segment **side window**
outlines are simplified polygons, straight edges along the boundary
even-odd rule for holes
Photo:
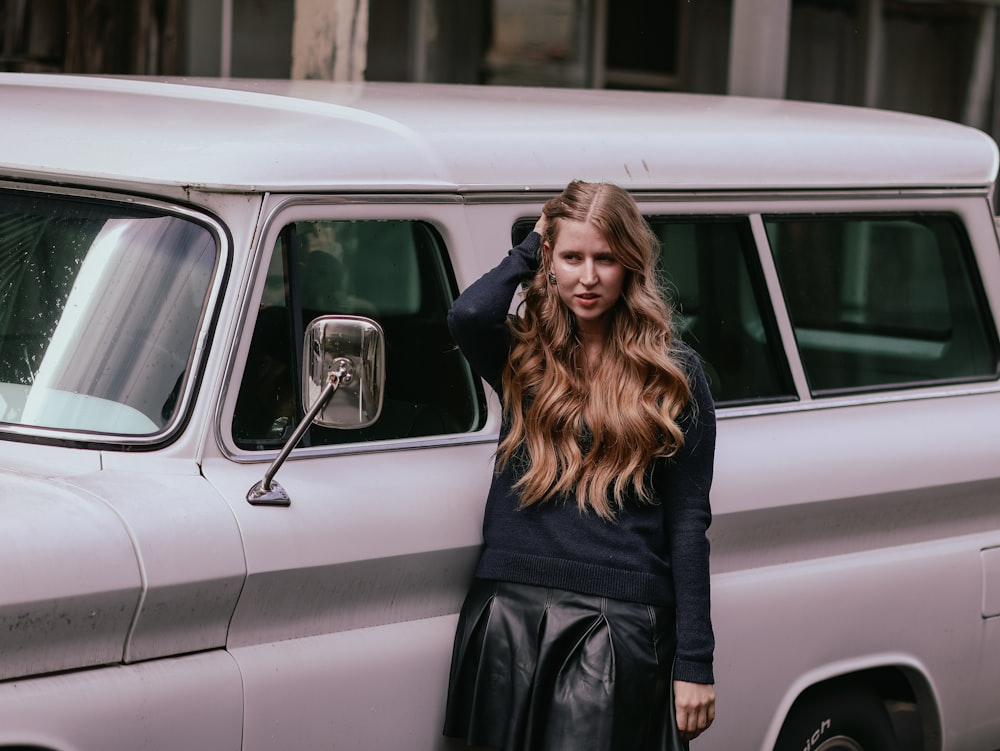
[[[650,217],[650,225],[661,241],[660,266],[664,281],[664,294],[673,304],[678,316],[678,327],[683,338],[701,355],[714,398],[720,405],[795,399],[794,386],[782,355],[780,342],[747,219]]]
[[[989,322],[971,251],[959,220],[945,215],[899,216],[765,217],[765,225],[811,392],[818,395],[865,389],[995,377],[997,370],[996,336]]]
[[[410,221],[334,221],[295,222],[284,227],[274,250],[234,416],[233,435],[237,445],[245,449],[270,449],[282,444],[303,414],[298,385],[301,381],[301,348],[304,329],[313,318],[327,314],[361,315],[378,321],[386,335],[386,391],[381,418],[372,426],[358,430],[335,430],[312,426],[300,445],[319,445],[405,438],[474,431],[483,425],[485,399],[481,387],[448,335],[446,320],[454,286],[447,267],[442,240],[428,224]]]
[[[796,398],[794,386],[784,358],[748,222],[745,218],[655,216],[646,218],[661,242],[660,269],[663,294],[676,311],[678,332],[701,356],[714,399],[720,405],[730,405],[791,400]],[[521,220],[514,225],[512,239],[515,245],[531,231],[535,220]]]

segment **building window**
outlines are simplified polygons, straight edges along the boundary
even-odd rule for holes
[[[683,88],[682,77],[685,56],[682,42],[689,13],[688,4],[676,0],[493,0],[491,34],[486,56],[486,82],[492,84],[516,84],[553,86],[663,90]]]
[[[521,84],[566,87],[585,87],[590,85],[593,52],[589,20],[593,12],[593,0],[494,0],[491,41],[486,56],[486,83],[497,85],[514,85]]]
[[[607,4],[607,17],[604,70],[604,86],[608,88],[670,90],[679,88],[680,84],[682,8],[688,5],[677,0],[616,0]]]

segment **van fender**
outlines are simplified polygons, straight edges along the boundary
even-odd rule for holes
[[[939,695],[930,678],[930,673],[924,664],[912,655],[900,653],[876,653],[821,665],[803,674],[790,685],[777,706],[761,747],[762,751],[770,751],[774,748],[781,730],[795,702],[810,688],[834,681],[885,669],[897,670],[902,674],[912,690],[922,715],[925,746],[929,748],[939,747],[942,734],[941,725]]]

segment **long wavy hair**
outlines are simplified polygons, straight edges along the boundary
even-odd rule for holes
[[[678,418],[690,399],[689,382],[675,350],[671,312],[660,293],[657,270],[659,242],[626,190],[611,184],[574,181],[558,196],[544,204],[546,223],[540,268],[527,285],[518,315],[509,320],[514,342],[502,378],[504,417],[510,429],[497,450],[498,469],[513,461],[524,471],[516,484],[522,508],[545,501],[575,495],[580,509],[614,520],[631,491],[642,503],[652,500],[648,474],[656,457],[674,455],[684,442]],[[574,317],[546,277],[563,220],[591,222],[606,241],[615,259],[626,269],[621,297],[615,304],[601,363],[588,372]]]

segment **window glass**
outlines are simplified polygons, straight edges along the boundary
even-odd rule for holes
[[[592,0],[550,0],[540,3],[536,0],[494,0],[488,51],[484,61],[485,83],[497,85],[520,84],[579,87],[587,85],[591,42],[588,21]]]
[[[236,444],[245,449],[269,449],[283,444],[303,414],[299,398],[302,340],[305,328],[314,317],[330,314],[360,315],[376,320],[384,330],[386,345],[386,389],[381,418],[373,425],[359,430],[338,430],[312,426],[300,446],[416,437],[478,430],[483,423],[485,398],[480,385],[448,334],[446,320],[454,286],[444,261],[443,245],[438,234],[425,223],[408,221],[310,221],[284,226],[273,252],[234,417],[233,433]]]
[[[732,404],[793,399],[795,391],[780,349],[780,342],[758,264],[748,223],[745,219],[652,217],[648,221],[662,243],[660,264],[665,284],[665,294],[676,308],[681,336],[701,355],[716,403]]]
[[[683,4],[680,0],[659,0],[652,4],[645,0],[617,0],[607,5],[607,17],[605,59],[605,83],[607,87],[643,90],[676,88],[679,82],[680,50]],[[649,29],[656,29],[656,33],[649,33]],[[640,17],[643,23],[635,23]]]
[[[0,192],[0,421],[13,424],[118,435],[150,435],[161,431],[174,416],[183,384],[192,364],[195,344],[219,254],[214,234],[194,221],[154,210],[97,201]]]
[[[907,384],[994,377],[996,373],[996,339],[985,312],[981,290],[960,221],[947,215],[884,217],[768,217],[764,221],[810,388],[816,394]]]
[[[715,402],[730,405],[791,400],[795,398],[795,390],[780,348],[780,341],[758,263],[748,221],[744,218],[720,217],[672,217],[646,217],[661,242],[660,270],[664,297],[673,305],[677,315],[677,328],[682,338],[700,354]],[[523,220],[515,225],[512,237],[515,245],[529,233],[535,220]]]

